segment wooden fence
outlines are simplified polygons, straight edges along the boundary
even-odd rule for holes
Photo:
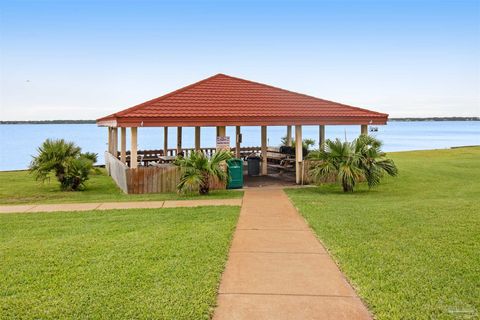
[[[127,177],[128,193],[131,194],[158,193],[171,192],[175,192],[181,176],[181,171],[179,167],[172,165],[164,165],[166,166],[142,167],[127,170]]]
[[[165,165],[146,167],[140,167],[133,169],[128,168],[128,167],[110,153],[106,152],[105,157],[106,168],[108,173],[123,192],[130,194],[161,193],[172,192],[176,192],[181,176],[181,169],[174,165]],[[210,189],[225,189],[226,185],[215,180],[210,183]]]
[[[128,193],[127,173],[130,169],[127,166],[114,156],[108,152],[105,152],[105,166],[108,173],[116,183],[123,192]]]

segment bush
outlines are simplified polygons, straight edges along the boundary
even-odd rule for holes
[[[228,182],[229,180],[228,171],[221,165],[226,161],[232,157],[231,153],[223,150],[215,153],[210,159],[202,152],[193,152],[187,157],[178,157],[174,163],[178,166],[182,168],[182,175],[177,188],[179,192],[186,193],[195,191],[202,195],[209,193],[210,183],[211,179],[217,179],[221,182]]]
[[[325,144],[327,149],[311,152],[307,158],[312,161],[312,165],[309,169],[310,176],[318,183],[333,177],[341,184],[344,192],[353,192],[355,185],[360,181],[366,181],[369,187],[373,187],[379,184],[382,177],[386,174],[392,176],[396,176],[398,171],[393,160],[387,158],[385,153],[381,150],[382,143],[373,137],[367,135],[363,135],[351,142],[343,142],[338,139],[334,141],[328,139]]]
[[[77,146],[72,142],[67,142],[63,139],[57,140],[46,139],[38,149],[38,155],[34,157],[30,165],[29,170],[33,174],[35,179],[43,182],[50,179],[52,172],[60,183],[61,190],[70,191],[83,190],[84,184],[88,179],[89,174],[93,169],[93,165],[97,160],[97,154],[91,153],[81,153],[81,148]]]

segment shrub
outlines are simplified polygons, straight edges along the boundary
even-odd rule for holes
[[[386,158],[386,153],[381,151],[382,142],[368,135],[363,135],[351,142],[343,142],[338,139],[334,141],[328,139],[325,143],[326,149],[312,152],[308,155],[308,159],[313,161],[309,169],[309,173],[315,182],[319,182],[331,176],[336,176],[336,180],[341,184],[344,192],[353,192],[355,185],[360,181],[366,181],[370,188],[379,184],[381,179],[385,173],[391,176],[396,176],[398,172],[393,160]]]
[[[193,152],[187,157],[180,157],[175,160],[174,164],[182,168],[182,175],[179,183],[177,187],[179,191],[183,193],[197,191],[201,194],[209,194],[210,182],[212,178],[216,178],[221,182],[227,182],[229,178],[228,174],[224,167],[221,164],[232,157],[230,152],[222,150],[217,152],[209,159],[206,155],[201,152]]]
[[[38,149],[38,154],[33,159],[29,168],[35,179],[43,182],[49,179],[52,172],[60,183],[61,190],[70,191],[83,190],[84,184],[88,179],[89,173],[93,170],[93,165],[97,160],[97,154],[91,153],[81,153],[81,148],[77,146],[72,142],[67,142],[62,139],[58,140],[46,139]]]

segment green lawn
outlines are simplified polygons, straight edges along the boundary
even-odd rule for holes
[[[396,162],[400,172],[398,178],[387,178],[382,185],[370,191],[363,185],[353,194],[343,194],[339,185],[327,185],[316,188],[290,189],[287,193],[336,260],[358,292],[378,319],[468,319],[479,318],[480,311],[480,147],[459,149],[394,153],[389,154]]]
[[[162,200],[196,199],[200,197],[203,199],[226,198],[235,198],[242,197],[243,193],[235,190],[221,190],[211,191],[211,194],[207,196],[200,196],[195,194],[187,195],[181,195],[173,193],[134,195],[126,195],[117,187],[112,179],[107,175],[105,170],[102,169],[100,174],[92,174],[86,185],[86,190],[79,192],[65,192],[60,190],[58,182],[53,179],[49,182],[43,183],[35,181],[28,171],[22,171],[0,172],[0,204],[20,204],[43,203],[95,202],[114,201],[129,201]]]
[[[200,207],[194,208],[124,210],[100,212],[21,214],[10,214],[0,215],[0,319],[57,319],[62,318],[81,319],[208,319],[215,304],[218,283],[226,261],[229,244],[239,213],[239,207]]]

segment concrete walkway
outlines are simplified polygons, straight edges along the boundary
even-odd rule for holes
[[[371,316],[343,275],[281,189],[251,189],[245,191],[241,212],[225,271],[222,277],[214,320],[229,319],[273,319],[277,320],[290,319],[371,319]]]
[[[151,208],[164,208],[185,207],[208,206],[219,206],[223,205],[232,206],[241,206],[242,202],[241,197],[236,199],[216,199],[194,200],[185,200],[147,201],[125,202],[88,203],[53,204],[25,205],[8,205],[0,206],[0,213],[45,212],[72,211],[107,210],[116,209],[128,209]]]

